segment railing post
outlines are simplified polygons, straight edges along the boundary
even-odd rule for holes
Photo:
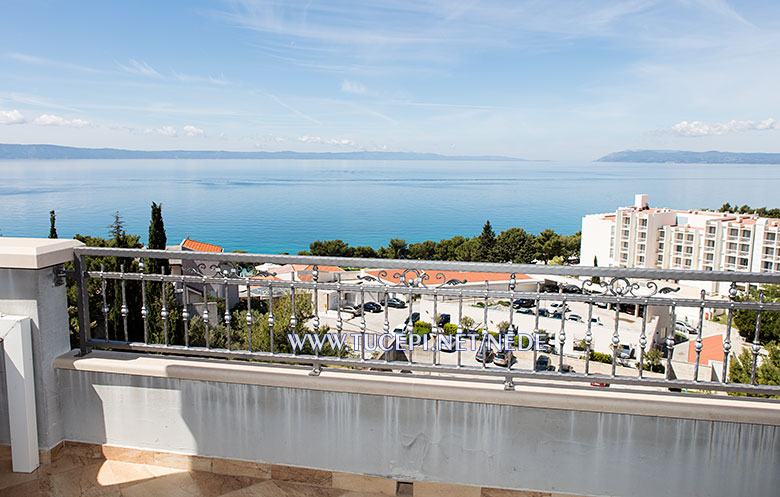
[[[79,330],[79,338],[80,348],[79,355],[83,356],[89,353],[91,349],[89,345],[90,329],[89,307],[88,294],[88,283],[85,276],[86,266],[86,257],[83,255],[74,255],[74,263],[76,274],[77,296],[77,303]]]

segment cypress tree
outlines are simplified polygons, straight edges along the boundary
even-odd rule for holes
[[[55,210],[51,210],[50,213],[50,229],[49,233],[48,238],[53,239],[57,239],[58,237],[55,225],[56,221],[56,217]]]
[[[153,202],[151,206],[151,216],[147,247],[148,249],[165,250],[167,242],[167,238],[161,209],[162,205]],[[163,259],[149,259],[149,273],[160,273],[161,268],[165,268],[167,274],[167,260]]]

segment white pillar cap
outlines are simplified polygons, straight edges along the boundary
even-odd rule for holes
[[[85,245],[78,240],[66,239],[0,237],[0,268],[13,269],[39,269],[52,266],[73,260],[73,248]]]

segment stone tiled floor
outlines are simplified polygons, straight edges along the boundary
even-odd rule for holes
[[[0,449],[0,497],[55,497],[94,496],[151,497],[156,496],[181,497],[377,497],[381,494],[353,492],[314,485],[241,476],[233,476],[104,459],[91,454],[65,453],[50,464],[42,466],[31,474],[11,473],[10,451]]]

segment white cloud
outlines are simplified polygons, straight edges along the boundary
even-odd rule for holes
[[[348,93],[360,95],[369,95],[371,94],[367,89],[362,83],[344,80],[341,85],[341,92]]]
[[[330,145],[351,146],[355,145],[355,141],[348,139],[324,139],[321,137],[316,137],[304,135],[296,139],[300,142],[314,144],[325,144]]]
[[[138,61],[134,59],[131,59],[128,66],[120,64],[119,63],[119,67],[126,72],[134,74],[157,78],[161,78],[162,80],[162,75],[145,62],[143,61]]]
[[[780,121],[773,118],[769,118],[761,121],[749,120],[731,120],[727,122],[719,123],[710,123],[699,121],[682,121],[672,126],[671,131],[681,136],[694,137],[721,135],[734,132],[738,132],[760,130],[780,129]]]
[[[191,125],[187,125],[183,127],[183,130],[187,136],[191,137],[198,136],[203,136],[204,134],[204,130],[203,130]]]
[[[4,111],[0,110],[0,124],[5,124],[9,125],[16,124],[21,124],[26,122],[23,116],[19,110],[14,110]]]
[[[91,123],[85,120],[79,119],[75,119],[69,120],[57,115],[49,114],[42,114],[33,121],[33,124],[44,126],[67,126],[79,128],[90,126]]]
[[[166,136],[176,136],[177,134],[177,129],[171,126],[163,126],[161,127],[156,129],[156,132],[161,135]]]

